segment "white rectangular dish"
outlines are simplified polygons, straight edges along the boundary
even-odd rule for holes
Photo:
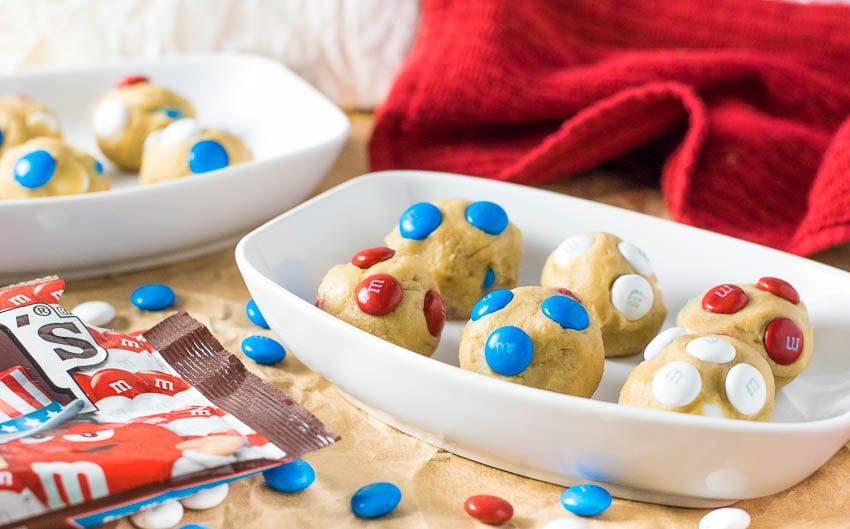
[[[850,318],[850,274],[803,258],[673,222],[533,188],[469,177],[416,171],[393,171],[363,176],[335,188],[287,212],[247,235],[237,244],[236,259],[251,294],[282,343],[306,365],[332,382],[356,405],[398,429],[460,455],[509,471],[554,483],[600,482],[619,497],[679,506],[709,507],[772,494],[793,486],[814,472],[850,439],[850,355],[846,354]],[[761,276],[780,276],[795,285],[808,306],[816,334],[813,362],[801,376],[777,393],[775,413],[769,424],[688,415],[616,405],[620,388],[639,357],[606,361],[603,381],[592,399],[582,399],[495,379],[456,368],[460,330],[465,322],[448,322],[435,356],[429,359],[377,338],[327,314],[312,304],[322,276],[334,265],[348,261],[357,250],[381,245],[405,208],[416,202],[458,197],[499,202],[524,235],[520,285],[537,284],[546,256],[567,236],[595,231],[609,231],[643,248],[652,261],[669,310],[668,327],[686,300],[722,282],[754,283]]]
[[[73,196],[0,201],[0,246],[7,249],[0,261],[0,284],[54,273],[69,278],[137,269],[202,254],[231,244],[246,232],[308,196],[332,164],[347,138],[350,127],[346,116],[317,90],[276,62],[256,56],[240,55],[187,55],[146,62],[130,62],[68,70],[37,70],[0,78],[0,95],[26,94],[53,109],[60,120],[66,141],[100,159],[112,176],[113,190]],[[204,174],[148,186],[140,184],[134,175],[120,173],[99,153],[91,126],[91,113],[97,101],[122,77],[138,73],[185,96],[195,105],[200,125],[225,129],[241,137],[252,151],[255,160]]]

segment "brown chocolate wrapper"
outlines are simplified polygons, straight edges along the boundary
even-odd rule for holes
[[[213,403],[235,415],[243,422],[287,453],[288,458],[294,458],[335,442],[339,437],[328,429],[306,409],[284,393],[247,370],[240,360],[226,350],[204,325],[183,312],[165,319],[143,335],[176,371]]]
[[[27,433],[0,433],[0,454],[3,464],[1,490],[22,491],[48,511],[39,514],[3,520],[0,529],[23,528],[94,527],[92,520],[128,515],[142,504],[155,504],[169,497],[175,498],[198,486],[208,486],[249,475],[333,443],[339,438],[303,407],[281,391],[249,372],[236,356],[229,354],[207,328],[184,312],[169,317],[139,337],[89,327],[57,304],[65,283],[54,277],[0,289],[0,394],[26,405],[15,395],[22,395],[37,407],[10,411],[7,401],[0,402],[4,427],[23,426],[23,420],[38,417],[43,425]],[[111,455],[122,434],[153,429],[161,423],[173,427],[171,438],[196,440],[222,435],[220,430],[178,432],[177,424],[184,424],[224,413],[232,417],[227,422],[262,450],[245,452],[242,457],[177,471],[172,468],[167,479],[152,479],[116,492],[102,472],[111,472],[137,460],[131,453],[125,461],[93,463],[93,451],[107,450]],[[66,455],[56,459],[57,446],[90,426],[92,434],[108,429],[110,446],[78,445],[89,450],[68,449]],[[52,500],[46,489],[54,486],[35,470],[35,464],[68,467],[52,471],[58,487]],[[148,413],[143,404],[133,402],[140,394],[166,399]],[[189,394],[194,389],[219,410],[193,400],[188,406],[176,396]],[[71,505],[71,484],[85,497],[95,496],[95,488],[106,495]],[[101,473],[96,482],[88,473],[72,467],[78,460]],[[146,390],[131,390],[127,383],[154,376]],[[155,452],[156,444],[148,439],[133,439],[134,446]],[[120,405],[124,402],[136,404],[124,422]],[[21,439],[46,439],[47,443],[22,444]],[[71,417],[60,422],[56,420],[57,410]],[[55,494],[60,494],[65,505],[55,506]],[[49,452],[33,451],[35,446],[49,446]],[[162,388],[176,390],[165,396],[159,394]],[[167,453],[158,464],[170,465]],[[149,371],[157,361],[162,371]],[[155,461],[155,455],[136,453]],[[33,473],[42,476],[38,486]],[[169,374],[163,361],[175,371]],[[185,450],[176,444],[171,450]]]

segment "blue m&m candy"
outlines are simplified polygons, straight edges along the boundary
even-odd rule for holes
[[[224,147],[218,142],[213,140],[201,140],[193,145],[190,150],[188,155],[189,167],[194,174],[203,173],[227,167],[229,160],[228,154]]]
[[[13,170],[15,179],[21,186],[29,188],[37,188],[46,184],[52,176],[56,167],[56,162],[52,155],[45,150],[39,149],[28,153],[20,157],[16,163]]]
[[[525,370],[531,362],[533,354],[533,342],[526,332],[516,326],[503,326],[492,331],[486,340],[484,349],[486,362],[493,371],[504,376],[513,376]]]
[[[315,481],[315,472],[311,465],[302,459],[296,458],[290,462],[270,469],[263,472],[263,476],[267,484],[273,489],[277,491],[290,493],[302,491],[310,486]]]
[[[186,524],[188,525],[183,525],[177,528],[178,529],[211,529],[207,526],[206,526],[198,524]]]
[[[496,277],[495,273],[491,267],[487,267],[484,279],[482,283],[482,290],[486,290],[493,286],[494,282],[495,284]]]
[[[564,329],[571,329],[580,331],[586,329],[590,322],[589,316],[586,309],[579,302],[574,299],[564,295],[553,295],[542,302],[541,309],[543,314],[560,325]]]
[[[465,215],[467,221],[473,226],[491,235],[497,235],[503,232],[509,223],[507,214],[501,206],[492,202],[486,201],[479,201],[471,203],[466,209]]]
[[[612,504],[612,496],[607,490],[600,486],[588,484],[570,487],[563,491],[560,500],[565,509],[579,516],[595,516],[605,511]]]
[[[504,289],[499,289],[488,293],[479,299],[472,307],[470,316],[472,321],[476,321],[482,317],[499,310],[505,307],[513,298],[513,294],[510,290]]]
[[[1,128],[0,131],[0,147],[2,147],[4,138],[4,134]]]
[[[160,110],[165,116],[171,119],[178,119],[183,117],[183,113],[179,109],[173,108],[164,108]]]
[[[250,321],[259,327],[266,329],[270,329],[269,325],[260,311],[256,303],[252,298],[247,302],[246,307],[246,314]]]
[[[244,354],[249,358],[258,363],[265,364],[274,364],[280,362],[285,358],[286,354],[284,347],[278,342],[266,336],[255,335],[245,338],[242,342],[241,347]]]
[[[430,203],[425,202],[421,202],[412,205],[405,210],[402,214],[399,221],[399,228],[401,236],[407,239],[422,240],[432,233],[442,222],[442,214],[438,207]]]
[[[156,311],[166,309],[174,304],[176,297],[174,291],[166,285],[162,284],[149,284],[137,288],[131,295],[131,301],[133,305],[143,310]]]
[[[104,172],[104,168],[102,164],[99,160],[95,160],[94,164],[96,173],[102,175]]]
[[[361,518],[375,518],[383,516],[394,510],[400,502],[402,495],[400,489],[394,484],[387,482],[377,482],[362,487],[355,492],[351,499],[351,509],[354,514]]]

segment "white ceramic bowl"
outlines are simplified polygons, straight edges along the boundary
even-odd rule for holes
[[[237,263],[249,289],[272,328],[292,354],[333,383],[357,405],[396,428],[458,454],[509,471],[554,483],[601,482],[616,496],[664,504],[697,507],[720,506],[740,499],[770,495],[795,485],[817,469],[850,439],[850,356],[847,351],[850,304],[850,274],[812,261],[691,227],[538,189],[480,179],[435,173],[394,171],[364,176],[337,187],[289,211],[247,235],[236,247]],[[423,357],[365,333],[312,306],[318,284],[329,267],[347,261],[359,249],[380,245],[407,205],[455,196],[501,203],[524,236],[520,284],[536,284],[547,255],[567,236],[594,231],[609,231],[642,247],[652,260],[672,319],[688,298],[722,282],[753,283],[763,276],[780,276],[795,285],[808,306],[815,329],[815,354],[810,368],[778,393],[774,418],[768,423],[727,420],[615,405],[622,384],[640,357],[606,361],[604,380],[591,400],[526,387],[456,368],[459,332],[464,322],[449,322],[434,358]]]
[[[348,136],[349,122],[343,113],[308,84],[277,63],[259,57],[243,55],[196,55],[168,58],[151,62],[128,62],[69,70],[38,70],[0,78],[0,95],[27,94],[51,107],[60,118],[66,141],[97,156],[113,175],[113,190],[76,196],[0,201],[0,247],[5,248],[0,264],[0,284],[54,273],[67,278],[137,269],[200,254],[230,245],[246,232],[305,198],[316,186],[335,159]],[[184,95],[194,103],[200,124],[228,130],[240,136],[253,151],[254,161],[166,183],[142,186],[134,175],[119,174],[99,152],[91,126],[91,114],[97,101],[122,77],[139,73]]]

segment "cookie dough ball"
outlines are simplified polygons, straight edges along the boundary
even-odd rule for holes
[[[582,397],[590,397],[600,383],[604,366],[604,352],[600,328],[592,319],[586,309],[567,290],[530,286],[506,290],[494,290],[486,295],[473,307],[471,318],[462,331],[459,354],[459,366],[464,369],[529,386]]]
[[[48,107],[26,96],[12,96],[8,97],[0,97],[0,156],[10,148],[37,137],[45,137],[62,138],[61,130],[58,118]]]
[[[446,199],[431,203],[423,202],[412,205],[401,215],[399,223],[384,239],[389,247],[423,256],[433,272],[446,305],[447,314],[450,319],[464,319],[469,316],[471,308],[483,295],[494,289],[510,289],[517,285],[522,249],[521,232],[509,220],[503,208],[495,203],[484,201],[473,202],[462,199]]]
[[[145,144],[141,170],[139,176],[142,183],[148,184],[185,177],[194,174],[204,173],[251,160],[252,156],[250,151],[238,137],[220,130],[201,128],[194,119],[185,118],[174,122],[164,129],[151,133]]]
[[[778,389],[790,382],[808,366],[813,352],[813,329],[809,322],[807,309],[793,286],[781,279],[773,277],[763,277],[755,284],[724,284],[713,287],[701,296],[690,300],[678,314],[676,324],[693,332],[729,335],[755,347],[768,362],[775,378]]]
[[[437,348],[445,321],[445,312],[442,299],[438,292],[436,282],[426,264],[419,256],[394,251],[390,248],[378,247],[364,250],[354,255],[350,263],[335,266],[324,277],[318,289],[316,306],[333,315],[369,333],[422,355],[430,356]]]
[[[737,339],[727,336],[692,334],[682,328],[674,327],[660,334],[647,346],[644,361],[632,370],[621,391],[619,404],[708,416],[757,421],[768,421],[774,408],[775,384],[769,365],[753,347]]]
[[[101,163],[90,155],[64,143],[60,139],[44,137],[34,139],[10,149],[0,158],[0,198],[7,199],[44,197],[85,193],[110,189],[110,180]]]
[[[563,241],[546,260],[541,277],[541,286],[564,287],[575,293],[588,309],[592,319],[600,324],[607,358],[639,353],[659,331],[667,313],[652,267],[646,255],[636,246],[608,233],[592,233],[571,237]]]
[[[107,158],[123,169],[131,171],[138,171],[141,165],[144,142],[150,133],[163,128],[178,119],[195,116],[195,111],[190,102],[167,88],[152,83],[144,76],[129,76],[119,81],[95,108],[92,123],[99,148]]]

